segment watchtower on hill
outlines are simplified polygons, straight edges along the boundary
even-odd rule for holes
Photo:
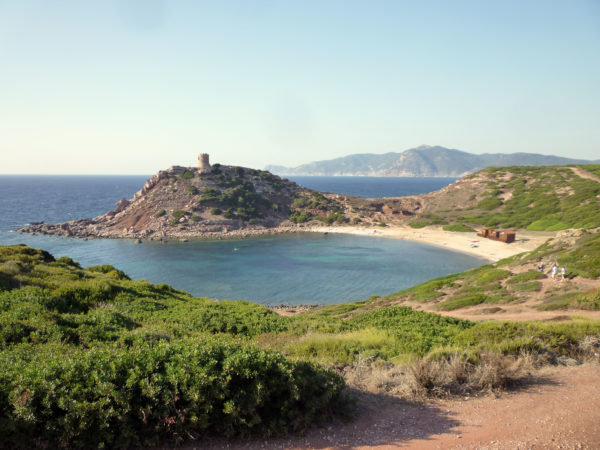
[[[198,155],[198,172],[201,174],[207,174],[211,172],[211,166],[209,162],[209,154],[205,153],[202,153]]]

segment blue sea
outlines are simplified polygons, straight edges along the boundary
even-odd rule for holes
[[[87,240],[19,234],[11,231],[32,221],[60,222],[77,218],[90,218],[110,210],[121,197],[130,198],[144,183],[148,176],[0,176],[0,245],[23,243],[50,251],[56,257],[67,255],[84,265],[113,264],[133,278],[167,283],[196,295],[220,299],[242,299],[271,305],[282,304],[329,304],[363,299],[373,295],[384,295],[401,290],[432,278],[468,269],[484,263],[483,259],[420,243],[383,238],[345,235],[299,234],[256,238],[137,244],[130,240]],[[299,184],[318,190],[367,197],[401,196],[428,192],[441,188],[456,179],[448,178],[296,177],[292,177]]]

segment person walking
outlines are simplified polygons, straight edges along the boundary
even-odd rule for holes
[[[565,266],[562,266],[560,269],[561,281],[564,281],[566,276],[566,270]]]
[[[558,266],[555,264],[554,264],[551,270],[551,275],[553,280],[555,280],[558,272]]]

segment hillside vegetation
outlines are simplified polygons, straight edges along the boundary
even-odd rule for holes
[[[534,251],[521,254],[490,264],[471,269],[465,272],[438,278],[377,300],[375,304],[413,304],[417,303],[434,305],[434,310],[449,311],[478,306],[494,306],[499,313],[508,305],[525,305],[533,310],[548,311],[552,310],[593,311],[600,311],[600,229],[594,229],[589,232],[581,231],[571,231],[547,242]],[[560,275],[553,280],[550,273],[553,264],[567,269],[564,281]],[[543,271],[538,269],[543,263]]]
[[[484,177],[487,183],[485,193],[477,197],[477,204],[471,208],[475,211],[455,217],[458,222],[508,228],[524,228],[537,231],[545,230],[552,231],[574,228],[594,228],[600,226],[600,183],[594,180],[582,178],[567,167],[512,167],[508,168],[490,168],[472,177]],[[583,169],[597,170],[597,166],[582,166]]]
[[[353,212],[374,223],[383,222],[394,225],[409,225],[415,229],[439,224],[449,231],[464,232],[483,227],[526,229],[534,231],[555,231],[573,228],[595,228],[600,226],[600,183],[597,174],[600,170],[598,165],[581,166],[563,166],[531,167],[521,166],[488,168],[467,176],[436,192],[415,196],[380,199],[347,199]]]
[[[477,323],[420,311],[374,299],[314,309],[298,316],[284,317],[263,306],[241,301],[217,301],[194,297],[165,285],[130,280],[124,273],[109,265],[83,268],[73,260],[23,246],[0,247],[0,431],[9,446],[57,446],[72,447],[145,445],[167,439],[181,440],[213,433],[229,435],[270,434],[299,431],[335,412],[347,415],[350,411],[343,380],[332,368],[352,379],[347,370],[373,364],[413,364],[411,371],[415,391],[465,393],[502,387],[516,377],[515,365],[524,352],[543,356],[548,361],[567,356],[580,358],[587,351],[581,342],[600,336],[600,321],[573,321],[550,323]],[[500,267],[488,267],[452,277],[453,282],[473,278],[475,285],[485,286],[507,277]],[[431,369],[442,364],[460,365],[462,375],[449,381]],[[415,288],[426,300],[439,294],[424,285]]]

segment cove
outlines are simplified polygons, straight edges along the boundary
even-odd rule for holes
[[[127,273],[132,279],[143,279],[157,283],[166,283],[195,295],[218,299],[247,300],[268,305],[289,304],[331,304],[365,299],[373,295],[387,295],[437,277],[466,270],[487,263],[485,259],[418,242],[385,238],[339,234],[308,233],[235,239],[159,243],[151,241],[138,244],[129,240],[85,240],[3,233],[2,244],[21,243],[47,250],[56,257],[68,256],[80,262],[82,266],[111,264]]]

